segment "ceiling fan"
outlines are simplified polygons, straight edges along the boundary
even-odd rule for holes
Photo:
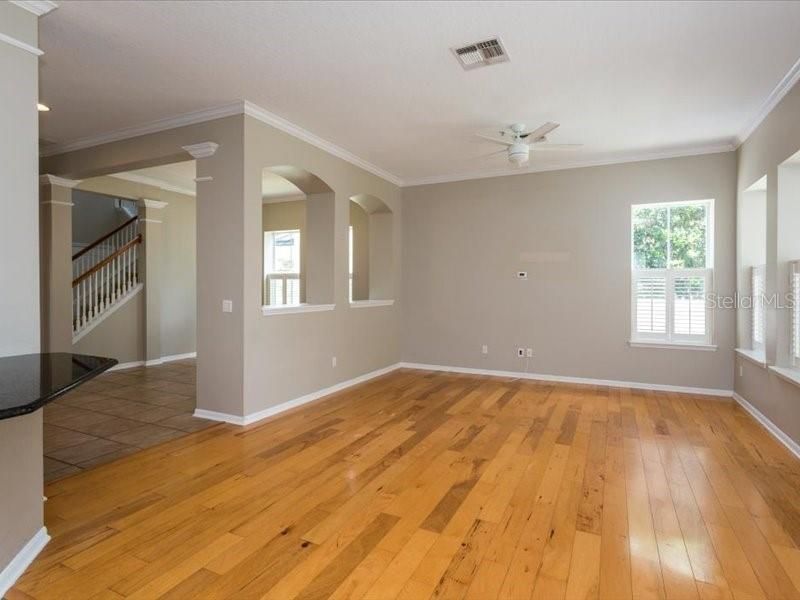
[[[499,130],[495,129],[476,133],[480,137],[508,147],[500,152],[507,152],[509,162],[516,166],[526,165],[529,159],[529,154],[532,147],[537,150],[542,149],[566,149],[579,147],[583,144],[552,144],[547,141],[547,135],[558,127],[558,123],[548,122],[533,130],[528,131],[525,124],[517,123]]]

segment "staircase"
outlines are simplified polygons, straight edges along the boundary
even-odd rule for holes
[[[138,250],[142,240],[139,230],[139,216],[133,216],[121,225],[76,253],[72,257],[72,273],[73,339],[99,320],[103,316],[137,290],[139,286],[138,263]]]

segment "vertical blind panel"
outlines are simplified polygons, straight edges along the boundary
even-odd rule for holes
[[[675,277],[673,284],[673,323],[674,333],[680,335],[706,335],[706,308],[705,304],[706,290],[706,277],[698,276]]]
[[[666,279],[662,276],[645,276],[638,279],[636,283],[636,317],[637,333],[666,333]]]
[[[765,266],[752,267],[751,291],[752,301],[752,338],[754,344],[763,344],[765,335],[765,316],[764,305],[765,283]]]

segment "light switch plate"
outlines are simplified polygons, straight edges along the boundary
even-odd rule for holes
[[[222,303],[222,311],[225,313],[232,313],[233,311],[233,305],[232,300],[223,300]]]

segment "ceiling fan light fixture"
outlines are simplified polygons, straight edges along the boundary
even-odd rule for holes
[[[520,166],[528,162],[530,149],[528,145],[523,143],[516,143],[508,147],[508,157],[509,161],[516,166]]]

